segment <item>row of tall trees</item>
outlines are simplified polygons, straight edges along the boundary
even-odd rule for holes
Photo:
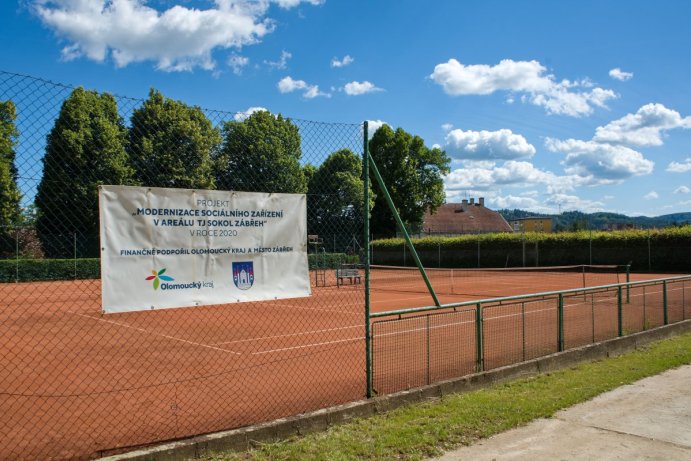
[[[132,113],[128,127],[120,114],[114,96],[76,88],[64,102],[54,125],[48,134],[42,176],[35,199],[37,214],[35,226],[47,257],[64,257],[72,254],[75,244],[65,236],[76,235],[82,255],[98,256],[98,185],[115,184],[207,189],[308,193],[308,232],[315,234],[358,233],[362,226],[364,197],[361,158],[346,148],[333,152],[318,166],[302,165],[301,138],[298,127],[289,119],[264,111],[256,112],[241,121],[226,121],[217,129],[201,109],[167,98],[152,88],[147,100]],[[442,177],[448,170],[449,159],[442,150],[427,148],[420,137],[384,125],[374,135],[370,143],[372,153],[404,220],[412,226],[420,223],[425,209],[438,207],[444,200]],[[8,102],[0,106],[0,225],[17,221],[20,211],[14,153],[17,137],[14,106]],[[379,188],[374,183],[371,196],[372,232],[379,235],[393,235],[397,229]]]

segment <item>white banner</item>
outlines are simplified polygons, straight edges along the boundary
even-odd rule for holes
[[[306,196],[302,194],[279,194],[115,186],[101,186],[99,190],[102,294],[103,312],[110,313],[310,296],[310,289],[306,235]]]

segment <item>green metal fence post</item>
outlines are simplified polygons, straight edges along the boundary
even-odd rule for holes
[[[431,371],[430,358],[431,352],[430,347],[431,349],[430,326],[430,315],[426,315],[426,346],[427,358],[426,369],[427,367],[426,381],[428,385],[431,383]]]
[[[664,325],[668,325],[668,309],[667,288],[667,283],[664,279],[663,282],[663,319]]]
[[[557,314],[558,322],[558,351],[560,352],[564,350],[564,338],[563,321],[564,323],[563,311],[564,307],[563,294],[560,293],[558,297],[558,316]]]
[[[524,362],[526,359],[526,347],[525,326],[525,302],[522,302],[521,305],[522,328],[522,356]]]
[[[409,250],[425,282],[427,288],[436,305],[438,308],[441,304],[422,264],[406,228],[396,208],[375,162],[368,149],[366,153],[371,169],[383,195],[396,222],[404,237]]]
[[[364,203],[363,207],[364,219],[364,233],[365,259],[364,264],[365,294],[365,343],[366,365],[366,394],[367,398],[373,397],[373,386],[372,377],[373,373],[372,366],[372,359],[370,323],[370,244],[369,223],[370,217],[369,200],[369,163],[368,159],[369,155],[368,138],[368,122],[365,121],[363,127],[363,134],[364,138],[363,145],[363,171],[364,193]]]
[[[481,373],[484,369],[483,340],[483,321],[482,306],[480,302],[476,306],[476,317],[475,321],[476,325],[476,371]]]
[[[623,317],[622,294],[622,289],[621,285],[617,287],[617,306],[618,312],[617,310],[618,322],[618,336],[621,337],[623,336]]]

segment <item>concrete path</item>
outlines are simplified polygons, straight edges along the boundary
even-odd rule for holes
[[[691,461],[691,364],[613,390],[589,401],[558,412],[553,418],[537,420],[526,426],[505,432],[467,447],[446,453],[438,461],[482,460],[501,461],[613,460],[630,460]]]

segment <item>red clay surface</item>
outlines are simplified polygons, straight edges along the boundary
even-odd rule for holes
[[[306,298],[105,315],[100,312],[100,280],[0,284],[0,446],[0,459],[88,459],[132,447],[246,425],[361,399],[365,396],[364,295],[361,285],[333,286],[333,271],[327,271],[327,287],[313,287],[313,295]],[[389,392],[475,371],[476,341],[474,312],[447,312],[425,317],[375,323],[373,348],[375,389],[380,392]],[[556,351],[556,307],[552,299],[485,308],[484,313],[484,365],[487,369]],[[617,335],[616,291],[588,297],[580,296],[565,301],[564,347],[571,347]],[[574,277],[548,280],[544,277],[474,280],[467,295],[439,295],[442,303],[583,286],[578,273]],[[627,333],[662,324],[660,286],[631,292],[625,320]],[[379,290],[373,274],[372,311],[431,305],[430,294]],[[691,281],[667,288],[671,322],[691,315]],[[632,280],[660,278],[662,274],[632,275]],[[401,289],[418,289],[408,280]]]

